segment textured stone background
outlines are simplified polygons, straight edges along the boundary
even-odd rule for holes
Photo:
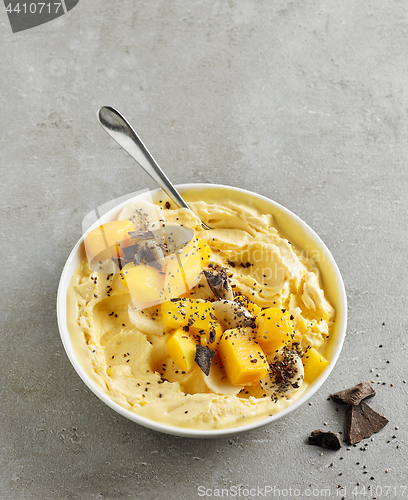
[[[406,497],[407,429],[407,294],[408,86],[408,6],[405,1],[253,0],[121,0],[81,1],[68,15],[34,29],[12,34],[4,7],[0,6],[1,206],[2,295],[1,312],[0,499],[126,498],[149,499],[197,499],[199,486],[225,488],[236,485],[284,488],[315,489],[312,496],[323,496],[319,489],[329,487],[334,498],[340,485],[346,498],[383,498],[389,485],[388,498]],[[271,197],[301,216],[325,241],[343,273],[349,304],[348,334],[342,355],[328,381],[305,407],[275,424],[234,438],[205,441],[175,438],[144,429],[112,412],[85,387],[71,366],[59,338],[55,308],[58,281],[65,260],[80,235],[82,216],[105,201],[155,184],[98,126],[95,113],[101,105],[114,105],[127,116],[175,184],[196,181],[232,184]],[[370,405],[387,415],[391,423],[361,450],[359,446],[333,453],[305,444],[308,433],[318,427],[343,431],[343,415],[327,397],[330,393],[361,381],[376,381],[377,394]],[[351,495],[358,482],[358,497]]]

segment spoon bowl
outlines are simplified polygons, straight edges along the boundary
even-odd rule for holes
[[[98,114],[98,120],[104,130],[139,164],[163,190],[172,200],[178,207],[191,209],[157,163],[140,138],[130,124],[121,113],[112,107],[104,106],[99,109]],[[207,230],[212,229],[202,222],[201,223],[203,228]]]

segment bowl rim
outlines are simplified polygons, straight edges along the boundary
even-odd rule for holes
[[[166,425],[143,417],[121,406],[114,401],[91,380],[77,358],[71,342],[66,320],[66,292],[72,276],[70,266],[88,232],[110,219],[127,204],[146,195],[146,191],[141,192],[114,206],[93,223],[81,237],[71,251],[66,261],[60,278],[57,295],[57,321],[62,342],[67,355],[76,372],[88,388],[102,401],[119,414],[147,428],[160,432],[181,437],[198,438],[214,438],[235,435],[262,427],[278,420],[295,411],[304,404],[317,392],[327,379],[332,371],[340,355],[345,340],[347,323],[347,298],[343,280],[337,264],[327,246],[310,226],[297,215],[279,203],[264,196],[245,189],[226,185],[209,183],[188,183],[175,186],[182,193],[186,191],[222,188],[254,197],[274,207],[293,219],[324,254],[336,278],[336,286],[341,313],[339,320],[337,345],[329,365],[323,372],[298,399],[281,411],[273,415],[246,425],[224,429],[206,430],[197,430]],[[165,195],[161,188],[147,190],[153,196],[161,192]]]

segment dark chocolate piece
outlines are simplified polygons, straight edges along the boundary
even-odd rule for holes
[[[153,233],[150,231],[130,231],[128,233],[131,238],[136,239],[146,240],[153,239],[155,238]]]
[[[358,406],[348,406],[346,413],[346,422],[347,438],[350,444],[355,444],[359,442],[363,439],[371,437],[373,434],[378,432],[387,425],[389,421],[386,417],[380,414],[375,411],[365,403],[361,402]]]
[[[207,279],[210,288],[214,294],[216,298],[220,299],[224,298],[225,294],[229,287],[228,278],[228,274],[225,268],[221,267],[222,266],[217,266],[216,270],[212,271],[208,270],[204,270],[204,273]]]
[[[215,353],[215,351],[206,346],[200,345],[202,344],[197,344],[196,351],[195,361],[200,368],[207,377],[210,371],[211,366]]]
[[[141,247],[135,256],[134,261],[135,265],[137,265],[141,263],[144,263],[156,268],[156,269],[161,270],[161,266],[159,262],[157,260],[155,255],[149,247],[148,247],[146,243],[145,245]]]
[[[331,395],[332,400],[338,402],[349,404],[354,406],[358,406],[362,400],[370,396],[375,396],[375,391],[369,383],[360,383],[355,386],[336,393]]]
[[[339,450],[341,447],[341,440],[340,435],[331,431],[324,431],[319,429],[312,432],[309,437],[308,442],[309,444],[317,446],[335,451]]]
[[[130,262],[134,260],[134,258],[137,253],[139,249],[139,245],[137,244],[133,244],[133,245],[126,247],[122,248],[124,255],[126,260]],[[123,262],[122,265],[124,265]],[[122,261],[124,260],[123,258]]]
[[[256,323],[254,319],[244,319],[242,322],[242,326],[245,327],[256,328]]]
[[[115,256],[110,259],[118,266],[120,270],[127,264],[134,261],[135,255],[138,251],[139,247],[140,246],[136,244],[128,247],[122,248],[124,255],[125,256],[121,257]]]

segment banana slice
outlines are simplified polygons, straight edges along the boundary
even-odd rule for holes
[[[240,327],[255,327],[255,322],[253,317],[246,308],[233,301],[227,300],[222,300],[211,303],[216,312],[216,316],[224,330]]]
[[[155,307],[148,308],[140,310],[135,310],[132,303],[130,303],[128,308],[128,312],[130,321],[134,324],[134,326],[144,333],[153,335],[162,336],[164,331],[165,333],[168,329],[164,323],[158,315],[158,309]]]
[[[219,361],[217,354],[213,360],[210,371],[208,377],[203,373],[203,378],[204,382],[208,388],[212,393],[227,395],[236,394],[240,392],[244,386],[239,386],[231,384],[226,373],[224,369],[221,365]]]
[[[302,360],[296,351],[286,348],[282,348],[275,353],[267,356],[267,358],[270,370],[267,374],[261,381],[261,385],[264,391],[272,396],[279,398],[286,397],[290,395],[302,385],[304,377],[304,370]]]
[[[171,365],[171,362],[167,362],[166,378],[172,382],[178,381],[183,391],[190,394],[207,393],[211,393],[223,395],[233,395],[237,394],[242,390],[244,386],[237,386],[231,384],[227,376],[216,355],[215,356],[208,376],[205,375],[201,369],[196,364],[191,370],[185,374],[180,373],[176,374],[174,368],[178,368]]]
[[[208,376],[205,375],[201,369],[196,370],[197,366],[194,369],[195,386],[205,387],[205,390],[201,390],[201,392],[208,392],[216,394],[229,395],[237,394],[242,390],[244,386],[232,385],[224,369],[221,365],[217,354],[216,354],[211,365],[210,371]]]
[[[204,274],[202,274],[200,278],[200,280],[190,291],[189,298],[195,299],[208,300],[213,299],[214,296],[212,291],[209,286],[206,278]]]

